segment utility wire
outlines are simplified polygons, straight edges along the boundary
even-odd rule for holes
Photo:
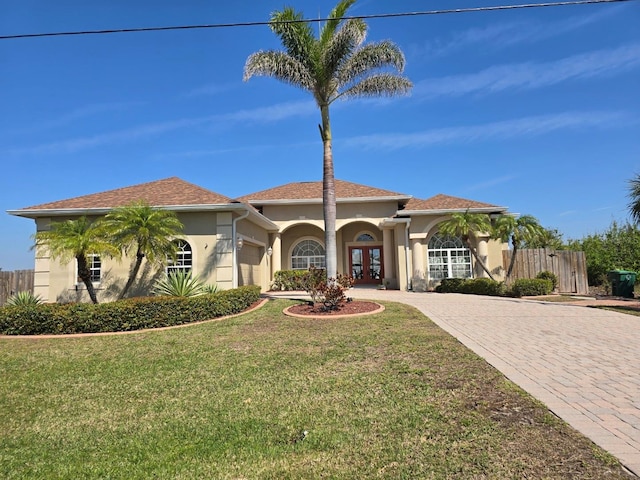
[[[445,14],[478,12],[532,8],[554,7],[591,4],[614,3],[629,2],[638,0],[573,0],[569,1],[507,5],[437,10],[411,12],[349,16],[341,17],[345,20],[354,19],[367,19],[388,18]],[[0,40],[81,35],[91,35],[159,31],[241,27],[266,26],[277,22],[265,21],[258,22],[247,22],[191,25],[175,26],[130,28],[98,30],[37,33],[8,35],[0,35]],[[332,20],[328,18],[319,18],[317,19],[309,19],[286,21],[277,23],[310,23]]]

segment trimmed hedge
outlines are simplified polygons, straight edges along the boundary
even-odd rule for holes
[[[49,304],[29,306],[8,306],[0,308],[0,334],[12,335],[66,334],[129,331],[178,325],[200,321],[241,312],[260,298],[260,286],[244,286],[238,288],[190,298],[176,297],[142,297],[101,304]]]
[[[281,270],[274,273],[274,281],[272,285],[272,290],[279,291],[302,291],[306,290],[306,278],[308,274],[308,270]]]
[[[552,280],[544,278],[536,278],[534,279],[519,279],[514,282],[511,287],[511,294],[515,297],[530,296],[547,295],[551,293],[553,289],[553,284]]]
[[[435,289],[436,292],[441,293],[460,293],[481,295],[500,296],[505,295],[506,289],[503,283],[492,280],[488,278],[462,279],[464,278],[444,278],[441,282]]]

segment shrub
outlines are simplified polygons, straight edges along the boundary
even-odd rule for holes
[[[442,280],[440,284],[436,287],[435,291],[439,293],[459,293],[483,295],[497,296],[501,296],[505,294],[506,289],[503,283],[487,278],[463,279],[465,278],[447,278]]]
[[[187,297],[168,296],[133,298],[110,303],[96,304],[50,304],[22,306],[8,306],[0,308],[0,333],[11,335],[59,334],[127,331],[184,324],[237,313],[247,308],[260,298],[260,286],[244,286],[236,289],[223,291],[213,294],[187,298]]]
[[[503,283],[487,278],[476,278],[474,279],[467,279],[461,286],[461,293],[474,294],[479,295],[500,296],[504,295],[506,290]]]
[[[558,276],[553,273],[549,271],[542,271],[536,275],[537,280],[538,279],[546,279],[551,281],[552,283],[552,290],[555,290],[558,284]]]
[[[178,271],[169,274],[159,279],[154,285],[153,292],[156,295],[162,295],[182,297],[191,297],[201,295],[205,293],[203,282],[197,277],[193,277],[191,271],[186,272],[182,271]]]
[[[304,283],[305,276],[308,274],[308,271],[302,270],[281,270],[274,273],[274,281],[271,287],[272,290],[280,291],[282,290],[287,291],[306,290]]]
[[[28,291],[21,291],[23,292],[18,292],[9,297],[5,305],[16,306],[37,305],[42,303],[42,298],[33,294],[32,292]]]
[[[441,280],[440,285],[436,286],[435,291],[439,293],[460,293],[462,285],[465,283],[466,279],[462,278],[445,278]]]
[[[553,286],[552,281],[548,279],[541,279],[537,278],[535,279],[518,279],[512,284],[510,292],[512,296],[517,297],[528,296],[547,295],[552,292]]]

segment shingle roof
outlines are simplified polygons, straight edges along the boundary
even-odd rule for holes
[[[249,203],[258,204],[265,202],[283,200],[313,200],[322,201],[322,181],[312,181],[310,182],[300,182],[290,183],[243,196],[239,198],[240,201]],[[404,194],[336,179],[335,183],[336,199],[374,198],[379,197],[397,197],[409,200],[412,196]]]
[[[494,208],[498,211],[506,210],[502,207],[490,204],[442,194],[438,194],[425,200],[413,198],[406,204],[404,211],[450,210],[476,209],[481,208],[481,209]]]
[[[28,207],[22,210],[54,210],[112,208],[123,206],[138,201],[144,201],[154,207],[169,206],[214,205],[234,203],[232,199],[187,182],[177,177],[169,178],[122,188]]]

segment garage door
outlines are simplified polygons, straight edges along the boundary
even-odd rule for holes
[[[239,262],[238,285],[260,285],[261,281],[260,260],[260,247],[251,246],[245,243],[239,253]]]

